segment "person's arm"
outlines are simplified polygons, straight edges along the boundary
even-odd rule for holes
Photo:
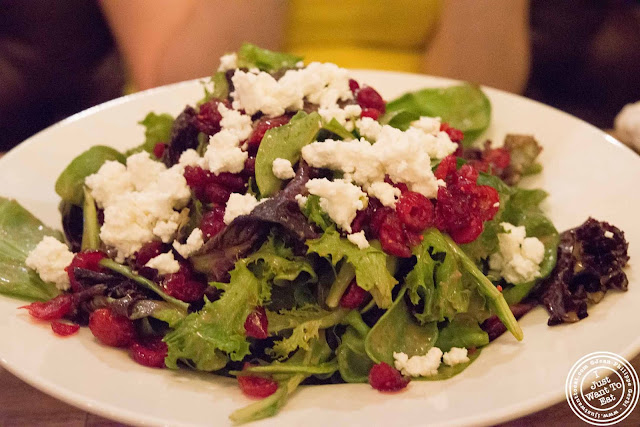
[[[530,59],[529,34],[529,0],[445,0],[437,32],[427,47],[424,63],[424,71],[429,74],[449,77],[469,81],[519,93],[524,90],[528,78]]]
[[[234,51],[245,41],[258,43],[261,47],[279,49],[286,3],[279,0],[262,0],[258,2],[249,0],[101,0],[101,6],[127,64],[129,72],[135,86],[139,90],[173,82],[210,75],[217,68],[219,57],[225,53]]]

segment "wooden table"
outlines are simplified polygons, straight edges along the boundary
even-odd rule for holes
[[[5,370],[0,367],[0,426],[5,427],[15,426],[80,427],[110,427],[122,425],[88,413],[61,402],[39,391],[23,382]],[[587,424],[581,422],[571,411],[566,402],[562,401],[558,404],[549,408],[502,425],[506,427],[550,425],[557,426],[582,426]],[[625,426],[640,426],[640,406],[630,416],[618,425]],[[632,363],[636,371],[640,372],[640,356],[634,359]]]

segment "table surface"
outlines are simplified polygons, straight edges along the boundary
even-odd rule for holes
[[[49,396],[30,386],[0,367],[0,422],[0,426],[4,427],[17,426],[31,426],[35,425],[50,427],[114,427],[123,425],[86,412],[69,405]],[[542,425],[581,426],[588,425],[579,420],[564,401],[546,409],[501,425],[505,427],[535,426]],[[631,415],[617,425],[624,426],[640,426],[640,407],[637,407]],[[640,373],[640,355],[631,361],[636,371]]]

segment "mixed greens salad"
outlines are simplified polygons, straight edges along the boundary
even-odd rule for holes
[[[331,64],[304,64],[301,58],[245,44],[237,53],[221,57],[221,67],[204,86],[205,97],[176,117],[151,112],[139,123],[146,128],[144,144],[122,153],[110,147],[95,146],[74,159],[56,181],[64,235],[43,225],[15,201],[0,198],[0,293],[34,302],[24,307],[36,318],[51,322],[55,333],[68,336],[85,324],[102,344],[128,348],[133,359],[146,366],[193,369],[236,378],[243,393],[261,400],[231,414],[232,421],[242,423],[275,415],[300,384],[366,383],[383,392],[404,389],[411,380],[444,380],[461,372],[478,357],[483,347],[507,330],[519,341],[524,335],[516,319],[541,302],[551,314],[549,325],[580,320],[587,315],[587,302],[598,302],[609,288],[626,290],[627,245],[623,233],[612,225],[591,219],[581,226],[560,234],[540,207],[547,194],[542,190],[517,187],[521,177],[542,171],[536,160],[541,148],[532,136],[509,134],[501,147],[473,145],[491,123],[491,104],[481,89],[470,84],[411,92],[387,103],[374,89],[350,78],[348,71]]]

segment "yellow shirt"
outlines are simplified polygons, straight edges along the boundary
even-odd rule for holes
[[[290,0],[287,22],[285,30],[285,45],[287,51],[304,56],[306,62],[316,61],[337,63],[340,67],[356,68],[365,68],[419,72],[426,47],[435,31],[441,8],[441,0]]]

